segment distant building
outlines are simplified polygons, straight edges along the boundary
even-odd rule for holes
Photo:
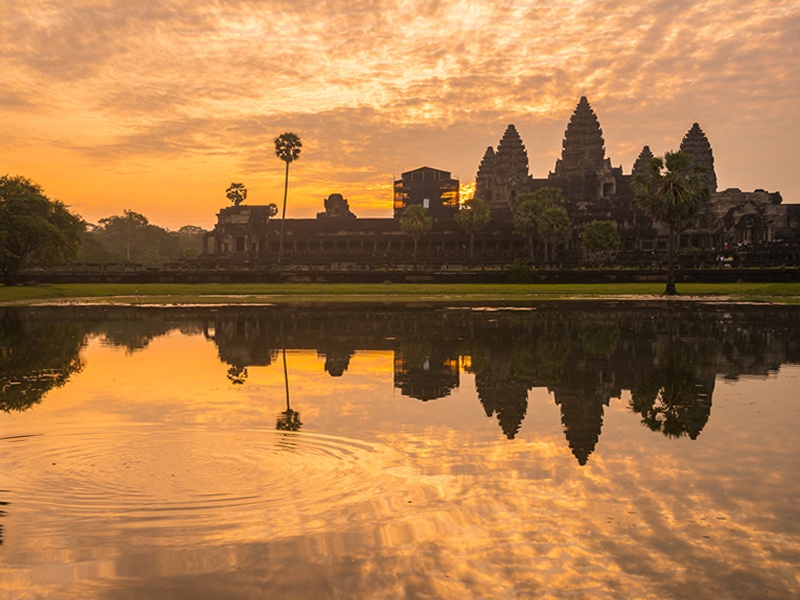
[[[403,173],[401,179],[394,181],[394,217],[398,218],[406,207],[412,205],[421,205],[428,210],[429,214],[438,220],[453,218],[459,207],[459,181],[452,178],[450,172],[440,170],[427,167],[422,167],[417,169]]]

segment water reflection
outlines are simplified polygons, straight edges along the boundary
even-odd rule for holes
[[[0,587],[30,597],[262,597],[266,587],[278,597],[518,597],[590,595],[594,597],[789,597],[798,590],[795,570],[800,551],[797,505],[797,409],[791,390],[800,370],[782,365],[800,362],[800,310],[783,307],[662,305],[547,304],[523,310],[294,308],[2,309],[2,401],[24,385],[36,390],[36,404],[14,400],[0,417]]]
[[[235,386],[246,385],[249,368],[271,366],[279,355],[284,377],[286,408],[277,417],[276,429],[295,432],[303,426],[299,413],[291,407],[287,350],[313,349],[324,361],[323,370],[336,379],[344,376],[355,353],[368,350],[393,352],[394,387],[405,397],[427,402],[447,397],[460,386],[462,372],[473,376],[478,399],[487,417],[494,417],[508,440],[516,438],[527,415],[529,392],[534,388],[546,388],[559,408],[566,442],[579,464],[585,465],[598,445],[609,400],[630,391],[629,410],[639,415],[644,426],[668,437],[698,438],[709,420],[716,377],[765,376],[787,363],[800,362],[800,324],[792,307],[636,306],[621,310],[601,305],[549,305],[522,311],[484,311],[464,309],[384,309],[380,310],[248,308],[159,310],[126,308],[84,309],[4,309],[0,323],[3,341],[0,409],[23,411],[82,368],[81,352],[87,335],[100,335],[103,342],[131,353],[146,347],[152,340],[176,330],[188,335],[201,334],[217,346],[219,359],[228,365],[227,378]]]
[[[47,392],[66,383],[70,376],[80,371],[84,367],[79,353],[84,345],[86,327],[70,321],[54,321],[45,313],[23,311],[5,310],[0,313],[0,410],[7,412],[26,410],[41,400]]]

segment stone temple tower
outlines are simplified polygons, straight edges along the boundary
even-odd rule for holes
[[[705,171],[702,175],[710,192],[713,193],[717,191],[717,180],[714,168],[714,158],[711,146],[705,134],[698,123],[694,123],[681,142],[680,149],[690,155],[696,165],[703,167]]]
[[[554,171],[550,176],[556,178],[566,178],[594,173],[604,169],[610,169],[610,160],[605,158],[605,151],[603,135],[599,122],[586,97],[582,96],[572,115],[567,127],[563,143],[562,158],[557,160]]]
[[[475,197],[482,198],[488,205],[492,201],[494,190],[494,171],[495,153],[492,146],[488,147],[478,168],[476,176],[476,180]]]
[[[527,151],[514,125],[510,123],[501,139],[494,157],[494,168],[493,197],[488,199],[491,209],[510,209],[515,196],[523,191],[528,181],[529,176]]]
[[[648,165],[654,156],[650,148],[646,144],[643,148],[633,165],[632,170],[632,175],[636,175],[640,174],[644,175]]]

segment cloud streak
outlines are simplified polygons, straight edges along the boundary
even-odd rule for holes
[[[463,0],[378,2],[369,0],[317,2],[197,1],[142,2],[74,0],[58,4],[37,0],[22,4],[1,0],[12,34],[0,42],[0,124],[11,140],[0,156],[6,164],[35,178],[61,198],[90,206],[96,201],[65,181],[58,162],[82,163],[87,177],[119,161],[140,164],[142,187],[129,190],[129,200],[148,213],[147,197],[157,206],[170,208],[147,187],[159,170],[190,171],[201,159],[205,169],[218,169],[218,182],[255,171],[267,161],[273,136],[294,129],[306,142],[304,161],[320,178],[301,182],[309,191],[323,179],[340,190],[320,189],[295,204],[305,215],[317,212],[320,196],[335,190],[360,199],[368,209],[390,214],[390,197],[367,199],[377,182],[390,180],[391,174],[431,162],[471,180],[486,146],[497,142],[506,124],[513,121],[524,135],[535,176],[547,175],[559,150],[564,127],[580,94],[588,95],[604,127],[609,156],[627,170],[644,143],[661,152],[676,147],[693,121],[700,121],[714,146],[722,186],[780,188],[787,200],[800,200],[800,188],[788,169],[777,165],[800,133],[792,108],[800,80],[797,70],[800,8],[789,0],[666,2],[659,0],[496,2]],[[188,220],[209,222],[220,194],[209,189]],[[774,148],[765,155],[747,157],[747,142]],[[280,188],[278,179],[262,168],[258,185]],[[36,162],[44,148],[62,158],[52,165]]]

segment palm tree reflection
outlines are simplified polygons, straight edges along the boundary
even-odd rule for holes
[[[283,322],[280,327],[285,390],[286,404],[286,410],[280,413],[277,419],[276,426],[276,430],[289,431],[299,431],[303,424],[300,418],[300,414],[291,408],[290,403],[290,398],[288,376],[288,371],[286,357],[286,348],[283,333]]]
[[[247,378],[248,374],[247,367],[236,365],[231,365],[227,372],[227,377],[233,384],[238,385],[244,384]]]
[[[687,436],[693,440],[698,437],[710,417],[715,373],[702,373],[703,356],[697,344],[692,344],[691,339],[676,339],[672,310],[667,313],[668,323],[666,346],[666,357],[660,361],[656,352],[655,367],[633,388],[629,405],[631,411],[641,414],[643,425],[655,432],[659,431],[668,437],[675,438]]]

